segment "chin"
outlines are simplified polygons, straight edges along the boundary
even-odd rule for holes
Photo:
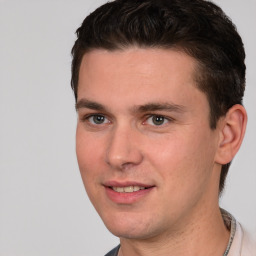
[[[120,238],[133,239],[146,239],[154,237],[158,233],[156,228],[152,227],[153,221],[151,220],[147,220],[141,216],[129,216],[125,215],[127,216],[121,216],[113,218],[106,219],[104,220],[103,218],[104,223],[109,231],[114,235]]]
[[[145,232],[145,230],[136,230],[129,228],[126,229],[122,228],[118,227],[120,228],[115,228],[111,229],[111,227],[109,230],[114,236],[125,239],[131,239],[140,240],[147,239],[153,236]]]

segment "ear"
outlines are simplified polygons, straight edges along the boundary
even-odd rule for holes
[[[247,120],[247,114],[245,108],[241,105],[238,104],[231,107],[227,113],[225,117],[220,119],[218,124],[219,134],[220,132],[219,141],[219,145],[216,154],[215,158],[215,162],[223,165],[229,163],[234,157],[238,151],[240,147],[243,140],[246,128]]]

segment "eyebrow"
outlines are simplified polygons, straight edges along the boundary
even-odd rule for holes
[[[185,106],[172,103],[146,103],[148,104],[140,105],[132,107],[131,112],[136,113],[152,112],[157,111],[163,111],[176,112],[181,113],[186,112],[186,108]],[[77,111],[82,108],[86,108],[99,111],[106,112],[107,108],[103,105],[99,103],[86,99],[82,99],[77,102],[75,106],[76,110]]]
[[[147,104],[138,106],[134,108],[133,107],[133,112],[142,112],[159,111],[159,110],[164,111],[175,112],[182,113],[186,111],[186,107],[185,106],[172,103],[149,103]]]
[[[105,111],[106,109],[102,104],[95,102],[85,99],[82,99],[78,101],[75,106],[76,110],[77,111],[82,108],[86,108],[99,111]]]

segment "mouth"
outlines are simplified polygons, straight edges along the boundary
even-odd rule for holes
[[[108,187],[110,188],[116,192],[123,193],[131,193],[136,192],[138,191],[147,189],[146,187],[138,186],[137,185],[133,186],[132,185],[130,186],[123,187],[119,187],[113,186],[115,187]]]
[[[139,201],[148,196],[155,190],[156,186],[143,183],[139,183],[135,181],[128,181],[124,182],[114,181],[109,181],[104,184],[106,194],[109,199],[114,202],[118,204],[132,204]]]

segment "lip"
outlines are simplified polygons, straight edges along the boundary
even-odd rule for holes
[[[136,186],[148,188],[155,186],[150,184],[141,183],[134,181],[126,181],[122,182],[116,181],[108,181],[103,184],[106,187],[119,187]]]
[[[150,185],[148,184],[130,181],[121,182],[115,181],[111,181],[104,183],[105,191],[108,198],[113,202],[119,204],[125,204],[127,205],[132,204],[144,199],[146,197],[150,195],[153,191],[155,187],[154,185]],[[128,186],[134,186],[145,187],[146,189],[141,190],[133,192],[127,193],[124,192],[122,193],[114,191],[111,187],[126,187]]]

